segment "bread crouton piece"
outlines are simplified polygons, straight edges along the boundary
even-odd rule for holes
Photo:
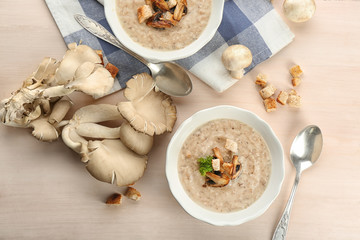
[[[119,71],[119,69],[117,67],[110,63],[108,63],[105,67],[110,73],[113,78],[115,78]]]
[[[299,65],[296,65],[290,68],[290,74],[295,78],[300,77],[303,73],[303,72]]]
[[[141,199],[141,195],[139,191],[132,187],[128,187],[126,193],[125,191],[125,196],[132,200],[137,201],[139,201]]]
[[[297,77],[293,77],[295,78],[292,78],[292,85],[295,87],[299,85],[300,85],[301,81],[302,82],[301,78]]]
[[[102,50],[95,50],[95,51],[100,58],[101,60],[101,64],[104,65],[103,57],[103,53]]]
[[[259,73],[256,78],[255,84],[261,86],[262,88],[266,87],[267,83],[267,76],[265,74]]]
[[[220,171],[220,159],[214,158],[216,159],[212,159],[212,167],[214,171]]]
[[[297,93],[295,89],[291,89],[288,94],[291,95],[297,95]]]
[[[225,149],[226,149],[234,153],[238,152],[238,146],[236,142],[230,139],[226,139],[225,145]]]
[[[150,5],[144,5],[140,7],[137,10],[137,14],[138,20],[140,24],[144,22],[144,21],[148,19],[153,15],[152,11],[152,7],[151,9]]]
[[[287,101],[289,95],[288,93],[284,91],[280,91],[280,92],[276,100],[281,104],[284,105],[288,102]]]
[[[122,203],[122,195],[118,193],[115,193],[113,194],[107,198],[106,203],[106,204],[110,204],[119,205]]]
[[[294,107],[297,108],[301,107],[301,96],[294,94],[290,94],[288,98],[287,102],[290,107]]]
[[[276,104],[276,100],[273,98],[268,98],[264,100],[264,104],[266,112],[270,112],[275,111],[277,107]]]
[[[269,98],[275,93],[276,89],[272,84],[269,84],[268,86],[260,90],[259,92],[262,98],[265,99]]]

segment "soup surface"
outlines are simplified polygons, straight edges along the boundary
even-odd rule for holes
[[[271,172],[271,154],[265,141],[261,135],[254,129],[248,125],[239,121],[230,119],[218,119],[209,122],[201,126],[191,133],[184,143],[180,152],[178,162],[178,167],[179,177],[182,184],[189,197],[202,206],[210,210],[218,212],[229,212],[241,210],[246,208],[256,201],[264,192],[269,180]],[[205,185],[205,177],[200,174],[198,159],[206,156],[213,155],[213,148],[218,147],[225,161],[229,161],[233,153],[225,148],[226,138],[236,142],[238,146],[238,153],[240,161],[242,165],[242,172],[240,176],[223,187],[213,187]]]
[[[137,9],[141,6],[145,4],[145,0],[116,0],[116,9],[119,20],[122,26],[132,40],[147,48],[161,50],[174,50],[183,48],[199,38],[200,35],[207,25],[211,11],[212,0],[187,0],[187,5],[188,11],[187,13],[176,26],[171,28],[162,30],[153,28],[148,26],[144,23],[140,24],[137,17]]]

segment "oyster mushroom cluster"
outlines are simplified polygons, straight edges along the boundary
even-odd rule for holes
[[[67,126],[63,127],[62,138],[65,144],[76,152],[80,154],[82,161],[86,163],[86,168],[92,176],[101,181],[123,186],[134,184],[137,180],[141,178],[146,168],[148,158],[147,155],[152,148],[154,135],[158,135],[172,130],[176,120],[176,109],[169,96],[161,92],[156,92],[154,88],[154,82],[150,75],[143,73],[135,76],[127,82],[127,87],[124,92],[124,96],[130,101],[121,102],[116,105],[109,104],[91,105],[86,106],[77,110]],[[111,128],[100,124],[103,122],[122,119],[122,123],[120,127]]]
[[[9,126],[27,128],[34,128],[32,134],[38,139],[44,141],[52,141],[58,138],[60,129],[63,125],[62,121],[68,111],[72,107],[72,102],[66,96],[75,91],[80,91],[96,98],[101,97],[108,93],[112,87],[114,82],[114,78],[106,68],[102,65],[102,60],[98,53],[86,45],[79,45],[73,43],[68,45],[68,50],[61,61],[51,58],[44,58],[38,67],[23,83],[21,88],[12,93],[11,97],[1,101],[0,106],[0,119],[3,124]]]
[[[186,15],[188,10],[187,7],[187,0],[145,0],[145,5],[138,8],[137,12],[138,20],[140,24],[146,21],[146,25],[157,29],[161,29],[170,28],[177,25],[180,20]]]
[[[87,105],[77,110],[70,120],[63,120],[73,104],[67,95],[75,91],[81,91],[96,98],[101,97],[108,93],[112,87],[117,70],[112,64],[103,67],[102,55],[85,45],[70,44],[64,58],[59,62],[51,58],[45,58],[34,73],[25,81],[20,89],[14,92],[10,98],[1,101],[0,112],[0,117],[3,124],[8,126],[28,128],[34,128],[32,134],[41,141],[52,141],[57,139],[61,133],[62,139],[66,146],[78,153],[90,174],[98,180],[122,186],[134,184],[144,173],[148,159],[147,155],[152,148],[154,135],[171,132],[176,121],[176,108],[169,96],[161,92],[155,90],[155,84],[151,76],[145,73],[136,75],[128,81],[124,94],[126,101],[115,104],[109,104]],[[108,127],[104,122],[120,119],[121,125],[116,127]]]

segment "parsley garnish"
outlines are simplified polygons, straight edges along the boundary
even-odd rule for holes
[[[212,165],[212,161],[213,157],[212,156],[208,156],[204,158],[200,158],[198,159],[199,165],[199,170],[202,176],[205,176],[207,172],[212,172],[213,170]]]

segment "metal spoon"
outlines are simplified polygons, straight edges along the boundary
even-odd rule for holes
[[[302,171],[312,166],[316,162],[320,155],[322,149],[323,141],[321,131],[318,126],[310,125],[304,129],[297,135],[292,144],[290,152],[290,157],[296,170],[296,175],[295,182],[292,189],[289,199],[286,206],[273,235],[273,240],[285,239],[286,234],[292,205]]]
[[[144,64],[150,69],[152,77],[153,77],[156,85],[161,91],[169,95],[174,96],[185,96],[189,94],[192,90],[192,83],[190,78],[186,71],[180,66],[175,63],[171,62],[155,63],[151,63],[147,60],[128,49],[112,34],[101,25],[92,19],[80,14],[75,14],[74,17],[81,26],[88,31],[94,35],[107,42],[123,50],[129,54],[137,59]]]

